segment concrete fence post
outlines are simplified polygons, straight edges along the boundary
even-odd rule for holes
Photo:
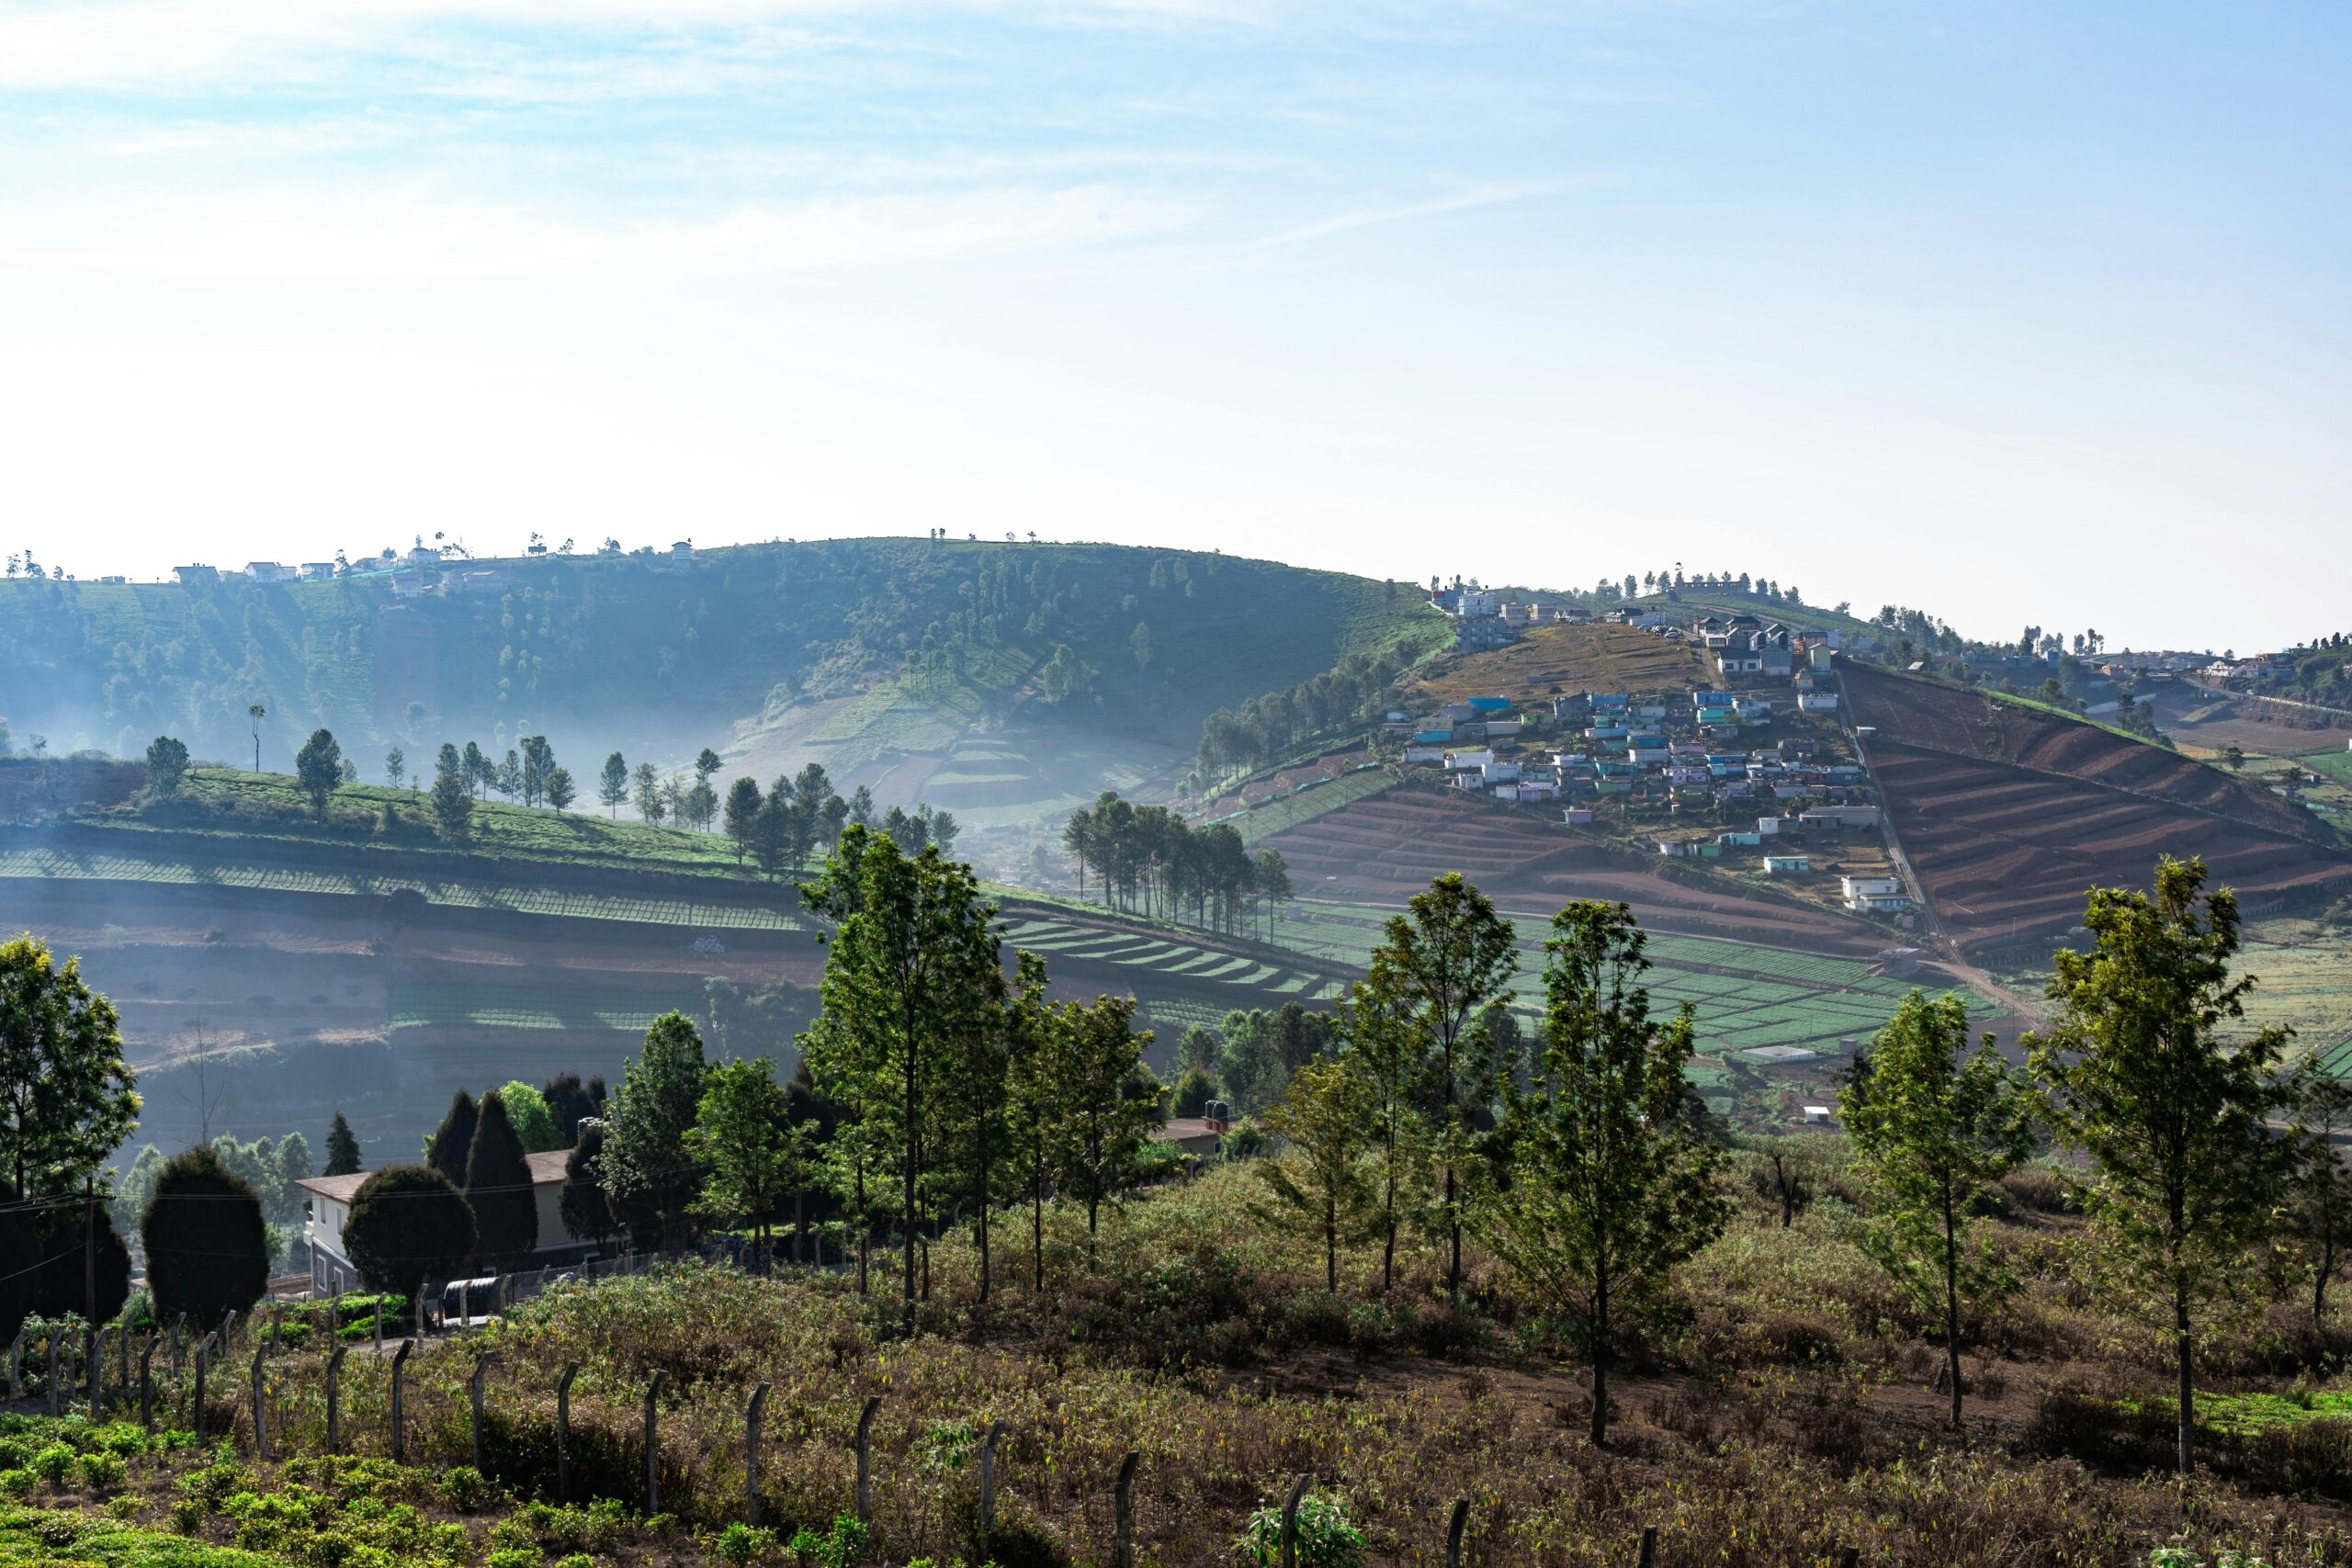
[[[339,1342],[330,1353],[325,1364],[325,1410],[326,1450],[331,1457],[340,1453],[339,1431],[339,1382],[342,1365],[350,1347]]]
[[[196,1347],[194,1352],[194,1379],[191,1428],[196,1438],[200,1441],[204,1433],[206,1385],[209,1358],[215,1343],[215,1336],[209,1334]]]
[[[160,1333],[150,1336],[141,1351],[140,1361],[140,1401],[141,1419],[142,1429],[152,1432],[153,1426],[152,1361],[163,1339]]]
[[[218,1338],[220,1350],[225,1354],[232,1345],[238,1314],[235,1308],[225,1309]]]
[[[1122,1458],[1114,1484],[1114,1534],[1113,1568],[1134,1568],[1133,1539],[1132,1484],[1139,1461],[1138,1450],[1130,1450]]]
[[[417,1342],[412,1337],[401,1341],[391,1359],[390,1403],[391,1432],[391,1453],[395,1461],[405,1461],[405,1447],[403,1385],[405,1365]]]
[[[870,1525],[872,1517],[871,1483],[871,1427],[881,1403],[881,1396],[876,1395],[866,1399],[856,1427],[855,1446],[856,1464],[856,1513],[861,1523]]]
[[[1309,1483],[1310,1475],[1302,1472],[1295,1479],[1283,1503],[1280,1518],[1279,1545],[1279,1568],[1296,1568],[1296,1517],[1298,1508]]]
[[[771,1384],[762,1382],[750,1396],[745,1414],[745,1501],[746,1523],[754,1528],[759,1527],[761,1508],[759,1481],[761,1429],[765,1404],[771,1392]]]
[[[117,1331],[118,1369],[117,1386],[119,1396],[127,1401],[130,1388],[130,1325],[127,1321]]]
[[[269,1458],[266,1417],[265,1364],[267,1349],[266,1336],[257,1337],[250,1371],[251,1403],[256,1460],[265,1461]]]
[[[1638,1561],[1640,1568],[1656,1568],[1657,1532],[1656,1526],[1645,1526],[1640,1541]]]
[[[109,1335],[122,1332],[110,1327],[99,1327],[93,1337],[91,1353],[86,1370],[90,1420],[95,1425],[103,1421],[104,1373],[106,1343]]]
[[[469,1381],[470,1457],[472,1466],[479,1473],[482,1467],[482,1440],[484,1382],[487,1370],[497,1359],[494,1354],[485,1354],[478,1357]]]
[[[330,1337],[339,1342],[341,1326],[340,1300],[342,1292],[339,1288],[330,1298],[328,1304],[328,1317],[330,1332]]]
[[[646,1511],[649,1516],[659,1514],[659,1494],[658,1397],[666,1380],[666,1371],[657,1370],[647,1390],[643,1404],[643,1439],[645,1454]]]
[[[570,1392],[580,1367],[578,1362],[568,1363],[559,1382],[557,1392],[557,1485],[560,1503],[569,1503],[569,1472]]]
[[[1005,1432],[1005,1422],[994,1419],[987,1427],[981,1447],[979,1467],[979,1530],[982,1553],[985,1558],[994,1528],[997,1456],[999,1445]]]
[[[1445,1557],[1446,1568],[1460,1568],[1462,1545],[1471,1504],[1467,1498],[1458,1498],[1453,1506],[1446,1536]]]

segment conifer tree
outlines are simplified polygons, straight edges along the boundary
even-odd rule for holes
[[[322,1174],[329,1177],[357,1173],[361,1167],[361,1153],[356,1138],[343,1112],[338,1111],[334,1113],[326,1141],[326,1162]]]
[[[424,1162],[439,1172],[462,1191],[479,1118],[479,1109],[469,1092],[461,1088],[454,1094],[449,1109],[425,1147]]]
[[[475,1134],[469,1149],[464,1194],[476,1220],[478,1255],[487,1263],[504,1266],[527,1256],[537,1246],[537,1202],[524,1145],[508,1113],[503,1091],[492,1089],[480,1102]]]

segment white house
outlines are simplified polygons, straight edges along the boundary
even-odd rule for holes
[[[1767,855],[1763,861],[1763,869],[1768,875],[1810,874],[1809,855]]]
[[[1900,880],[1893,876],[1863,876],[1845,875],[1840,878],[1841,892],[1848,908],[1858,911],[1879,912],[1897,912],[1909,909],[1912,906]]]
[[[1817,691],[1799,692],[1797,705],[1800,712],[1823,712],[1835,711],[1838,705],[1838,697],[1837,693]]]
[[[350,1292],[363,1288],[344,1244],[343,1232],[354,1199],[372,1172],[306,1179],[295,1184],[310,1194],[311,1216],[304,1229],[311,1258],[311,1282],[313,1294]],[[533,1255],[535,1264],[568,1261],[594,1251],[594,1246],[572,1236],[561,1221],[560,1196],[571,1150],[558,1150],[526,1155],[537,1207],[537,1241]]]
[[[255,583],[282,583],[295,581],[298,574],[294,569],[275,561],[251,561],[246,567],[245,575]]]

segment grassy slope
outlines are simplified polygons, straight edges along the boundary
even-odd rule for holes
[[[1419,701],[1431,705],[1481,695],[1505,695],[1519,703],[1544,703],[1553,692],[1609,691],[1643,693],[1712,688],[1716,682],[1697,649],[1621,625],[1572,626],[1554,623],[1532,628],[1508,647],[1448,661],[1414,686]]]
[[[1447,1301],[1438,1246],[1417,1227],[1403,1232],[1395,1289],[1379,1292],[1379,1247],[1351,1235],[1329,1297],[1316,1236],[1277,1218],[1253,1167],[1218,1166],[1108,1211],[1095,1248],[1079,1204],[1047,1204],[1042,1285],[1000,1257],[991,1305],[980,1308],[969,1232],[959,1225],[933,1244],[917,1336],[901,1337],[847,1277],[791,1270],[773,1280],[694,1266],[554,1291],[483,1329],[421,1342],[406,1366],[409,1464],[389,1461],[383,1360],[357,1351],[344,1363],[343,1460],[323,1460],[322,1326],[294,1309],[308,1341],[269,1359],[275,1460],[255,1459],[243,1375],[212,1382],[214,1443],[187,1438],[187,1375],[159,1356],[161,1434],[31,1416],[0,1419],[0,1562],[249,1568],[346,1563],[596,1561],[677,1568],[715,1560],[710,1536],[741,1516],[742,1410],[752,1387],[770,1384],[762,1510],[781,1539],[852,1507],[851,1434],[866,1398],[883,1399],[873,1437],[871,1562],[1106,1561],[1112,1478],[1132,1450],[1136,1561],[1162,1565],[1230,1563],[1245,1520],[1303,1471],[1340,1501],[1372,1562],[1435,1562],[1453,1499],[1472,1497],[1467,1561],[1563,1568],[1630,1561],[1644,1527],[1657,1527],[1660,1562],[1818,1562],[1859,1545],[1872,1562],[1968,1567],[2143,1562],[2157,1544],[2281,1562],[2333,1562],[2341,1543],[2328,1504],[2347,1491],[2338,1429],[2291,1450],[2239,1435],[2335,1413],[2270,1360],[2294,1353],[2275,1326],[2232,1324],[2205,1341],[2206,1376],[2233,1393],[2199,1401],[2207,1430],[2194,1510],[2138,1472],[2163,1464],[2161,1344],[2121,1303],[2081,1289],[2073,1221],[2017,1201],[2052,1188],[2047,1171],[2013,1185],[1984,1228],[2019,1287],[1985,1325],[2002,1348],[1969,1356],[1970,1430],[1950,1435],[1923,1385],[1932,1316],[1873,1267],[1842,1201],[1780,1224],[1744,1155],[1726,1174],[1736,1210],[1724,1235],[1675,1273],[1671,1311],[1647,1317],[1618,1385],[1614,1450],[1596,1454],[1581,1434],[1582,1361],[1543,1308],[1471,1240],[1463,1301]],[[590,1508],[552,1506],[553,1382],[573,1361],[571,1482]],[[641,1517],[640,1403],[655,1371],[665,1375],[658,1438],[664,1517]],[[1000,1420],[998,1540],[974,1540],[975,1438]],[[1842,1145],[1809,1139],[1795,1154],[1842,1199]],[[488,1422],[475,1474],[466,1384],[479,1364]],[[1026,1259],[1019,1213],[1002,1215],[999,1247]]]

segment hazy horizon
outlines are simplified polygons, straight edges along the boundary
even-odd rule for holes
[[[1199,547],[1417,581],[1437,572],[1564,588],[1673,566],[1770,575],[1819,604],[1912,603],[1979,637],[2097,626],[2112,645],[2259,648],[2343,628],[2346,113],[2336,88],[2350,16],[2315,4],[2106,11],[1727,0],[1537,9],[1197,0],[849,6],[796,0],[553,8],[521,0],[303,9],[260,0],[0,4],[0,333],[10,342],[8,540],[81,577],[368,552],[437,531],[509,555],[529,536],[659,545],[949,530]]]

